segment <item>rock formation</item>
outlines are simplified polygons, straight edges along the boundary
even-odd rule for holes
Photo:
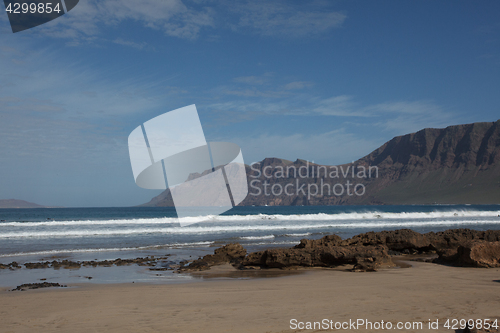
[[[407,229],[364,233],[345,240],[336,235],[328,235],[316,240],[303,239],[300,243],[292,248],[275,248],[251,253],[246,256],[246,251],[240,244],[232,243],[215,250],[214,255],[207,255],[192,262],[188,265],[183,267],[180,271],[206,270],[212,266],[228,262],[241,269],[257,268],[282,268],[280,269],[303,267],[334,267],[344,265],[352,265],[351,270],[356,271],[374,271],[380,268],[394,266],[390,254],[395,255],[420,253],[437,254],[438,258],[433,262],[457,266],[492,267],[500,267],[500,230],[479,231],[467,229],[454,229],[436,233],[432,232],[423,234]]]

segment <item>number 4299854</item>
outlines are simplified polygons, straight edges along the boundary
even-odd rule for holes
[[[43,13],[49,14],[53,12],[59,13],[62,11],[59,3],[56,3],[54,7],[52,3],[35,3],[9,3],[7,7],[6,6],[6,11],[11,14],[24,14],[28,13],[35,14],[33,13],[45,14]]]
[[[455,330],[468,328],[481,329],[488,329],[492,328],[497,329],[499,328],[498,319],[493,320],[487,319],[476,319],[478,320],[470,319],[469,320],[463,319],[448,319],[443,326],[446,328]]]

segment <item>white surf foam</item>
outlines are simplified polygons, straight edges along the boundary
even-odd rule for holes
[[[105,225],[167,225],[190,224],[204,222],[245,222],[270,220],[281,221],[331,221],[354,220],[370,220],[374,219],[381,220],[406,219],[404,220],[447,218],[500,217],[500,211],[453,210],[448,211],[422,212],[402,212],[396,213],[375,211],[362,213],[358,212],[331,214],[322,213],[314,214],[302,214],[286,215],[278,214],[272,215],[268,214],[246,215],[228,215],[218,216],[214,215],[180,218],[172,218],[166,217],[158,218],[136,219],[98,220],[66,221],[19,222],[1,222],[0,227],[11,227],[66,226]]]
[[[288,233],[290,234],[285,234],[282,236],[289,237],[303,237],[308,236],[313,234],[311,233]]]
[[[126,236],[142,234],[146,235],[161,234],[169,235],[198,234],[215,234],[235,232],[239,233],[257,231],[276,231],[285,230],[296,231],[312,229],[336,229],[334,228],[361,229],[396,228],[423,227],[442,226],[458,227],[466,225],[480,225],[500,223],[500,221],[494,221],[486,219],[476,220],[467,219],[451,220],[433,220],[423,221],[418,219],[397,221],[383,220],[353,221],[348,222],[330,221],[330,223],[316,223],[284,224],[276,224],[258,225],[254,224],[240,225],[227,224],[215,226],[206,226],[202,225],[185,227],[153,228],[143,227],[138,228],[88,229],[46,230],[13,231],[0,233],[0,239],[11,238],[29,238],[72,237]]]
[[[253,240],[268,239],[272,239],[276,237],[273,235],[266,235],[264,236],[245,236],[239,237],[239,239],[244,240]]]

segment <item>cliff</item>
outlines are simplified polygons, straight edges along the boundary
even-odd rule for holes
[[[293,162],[277,158],[268,158],[247,168],[247,175],[249,186],[249,194],[240,205],[328,205],[351,204],[500,204],[500,121],[451,126],[443,129],[426,128],[418,132],[396,137],[386,143],[368,155],[350,164],[328,166],[311,163],[299,159]],[[171,194],[168,189],[144,206],[173,206]]]

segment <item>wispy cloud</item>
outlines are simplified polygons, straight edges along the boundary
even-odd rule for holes
[[[125,40],[121,38],[116,38],[118,39],[113,40],[113,43],[125,46],[130,47],[141,50],[146,47],[147,47],[148,44],[144,42],[140,43],[132,42],[134,41]]]
[[[360,110],[354,101],[352,96],[341,95],[322,99],[317,98],[313,101],[309,112],[305,111],[308,113],[332,116],[350,116],[363,117],[370,116],[362,110]]]
[[[2,156],[10,159],[20,154],[42,154],[65,150],[68,155],[74,156],[103,147],[107,144],[111,145],[128,130],[124,125],[127,120],[138,115],[150,112],[155,113],[165,105],[164,99],[167,95],[171,101],[184,90],[166,85],[165,82],[152,80],[123,80],[110,74],[92,70],[85,65],[69,63],[61,60],[54,63],[52,59],[59,59],[57,51],[45,50],[34,52],[29,52],[20,44],[15,47],[0,49],[0,142],[2,142]]]
[[[138,2],[134,0],[83,0],[68,14],[41,26],[30,33],[38,33],[57,38],[67,38],[70,45],[74,45],[105,40],[100,38],[102,30],[111,27],[116,27],[121,24],[132,22],[142,25],[143,28],[163,31],[165,35],[185,39],[193,40],[198,38],[203,30],[217,28],[239,32],[249,31],[262,36],[297,37],[305,37],[320,35],[333,29],[341,27],[347,16],[341,12],[333,10],[327,5],[309,4],[291,4],[285,1],[276,1],[270,2],[261,0],[232,2],[226,1],[168,0],[145,0]],[[124,38],[125,45],[138,48],[141,44]],[[206,35],[207,41],[214,38],[213,33],[209,31]]]
[[[214,26],[214,12],[211,8],[205,7],[186,6],[181,0],[144,0],[140,2],[133,0],[89,0],[81,2],[67,15],[41,26],[39,31],[52,37],[67,38],[83,41],[93,40],[98,37],[101,29],[106,26],[114,26],[127,21],[135,21],[147,28],[164,31],[165,35],[188,39],[194,39],[198,37],[201,28]]]
[[[258,34],[266,36],[277,36],[300,37],[320,34],[330,30],[341,26],[347,17],[344,13],[338,11],[334,11],[324,6],[298,5],[293,5],[284,1],[274,1],[272,2],[262,0],[248,1],[236,3],[230,9],[239,15],[239,20],[233,27],[234,30],[248,29]]]

